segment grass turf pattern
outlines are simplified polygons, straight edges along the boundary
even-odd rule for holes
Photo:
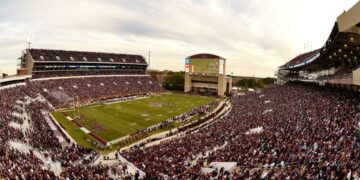
[[[173,117],[187,112],[196,107],[206,104],[215,100],[213,97],[208,97],[198,96],[176,93],[168,93],[152,96],[147,98],[109,104],[104,104],[85,107],[80,108],[79,113],[81,117],[81,120],[77,120],[78,123],[86,128],[99,137],[108,142],[146,128],[159,123]],[[82,145],[87,146],[86,142],[78,142],[90,138],[86,134],[74,127],[72,123],[66,119],[64,115],[60,112],[54,112],[53,115],[55,118],[78,143]],[[67,116],[74,116],[74,110],[71,109],[64,112]]]

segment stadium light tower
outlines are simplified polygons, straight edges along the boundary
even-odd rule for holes
[[[28,48],[29,50],[32,43],[30,42],[32,41],[29,41],[27,42]]]
[[[30,49],[32,42],[33,37],[31,31],[28,36],[27,43],[27,48]]]
[[[148,65],[149,63],[148,70],[150,68],[151,58],[151,49],[149,49],[148,56],[148,62],[149,60]]]

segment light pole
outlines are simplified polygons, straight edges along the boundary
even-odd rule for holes
[[[148,55],[148,73],[150,69],[151,57],[151,50],[149,50]]]

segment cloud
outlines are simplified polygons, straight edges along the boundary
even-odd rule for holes
[[[106,1],[94,0],[83,0],[73,1],[69,0],[57,1],[34,0],[30,2],[17,0],[8,1],[0,0],[0,68],[7,72],[15,72],[16,60],[26,46],[25,42],[29,33],[35,34],[32,47],[40,48],[68,49],[140,54],[146,56],[150,48],[152,52],[151,68],[161,69],[184,70],[184,58],[192,54],[204,52],[217,54],[227,59],[228,71],[238,75],[273,76],[276,68],[300,53],[304,52],[303,44],[312,42],[313,49],[322,46],[328,36],[337,16],[345,9],[350,8],[358,0],[336,0],[332,1],[320,0],[316,1],[306,0],[294,0],[290,1],[282,0],[181,0],[110,0]]]

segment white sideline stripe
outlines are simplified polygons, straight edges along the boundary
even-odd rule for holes
[[[143,99],[149,98],[152,96],[145,95],[147,96],[143,96],[137,97],[137,95],[132,96],[128,97],[130,99],[123,99],[121,98],[117,101],[103,103],[106,105],[108,105],[124,102],[129,102],[138,100]]]
[[[89,130],[84,127],[79,128],[87,134],[91,133],[90,132]]]
[[[57,127],[60,127],[59,131],[61,129],[64,134],[69,138],[71,142],[77,144],[77,143],[68,133],[59,123],[53,116],[50,112],[49,115],[50,117],[53,121],[54,122],[59,126]]]

